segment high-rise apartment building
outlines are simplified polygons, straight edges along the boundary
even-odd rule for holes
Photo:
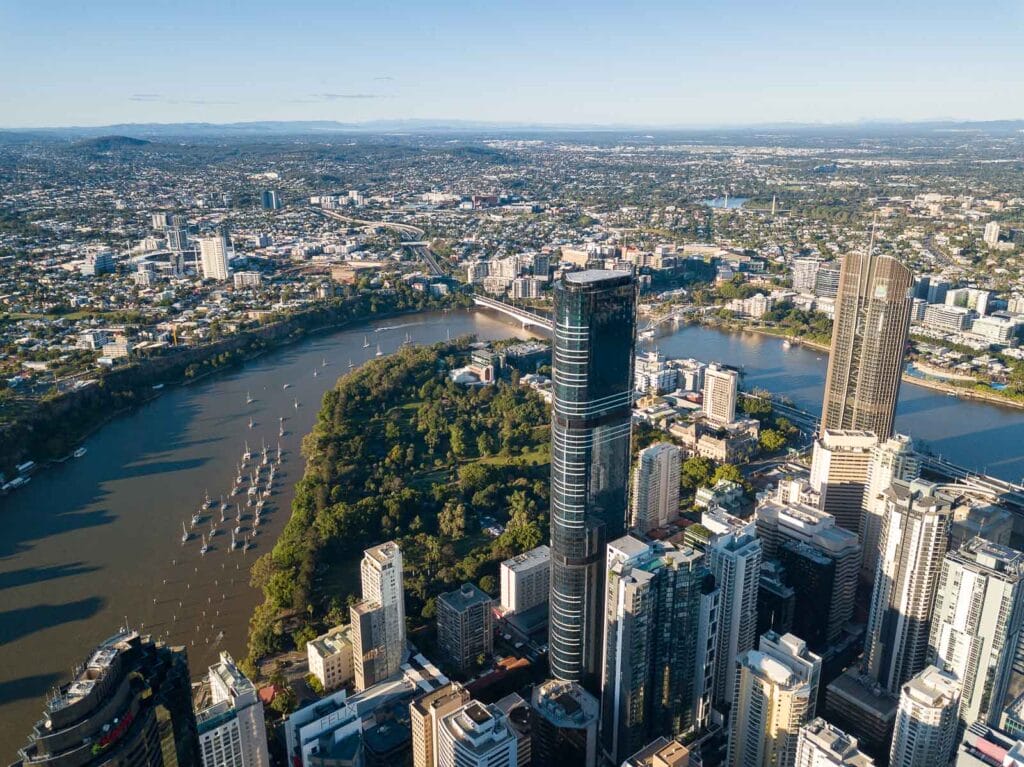
[[[550,548],[546,545],[542,545],[502,562],[500,568],[501,609],[503,613],[521,613],[548,602],[550,587]]]
[[[825,429],[814,443],[810,482],[812,489],[820,495],[820,508],[835,517],[837,525],[857,534],[862,527],[863,501],[873,449],[877,443],[877,437],[871,432],[852,430],[839,430]]]
[[[736,663],[739,655],[756,647],[757,604],[762,556],[762,543],[755,535],[752,526],[718,534],[708,545],[706,551],[708,562],[719,591],[718,634],[715,656],[714,693],[712,700],[715,704],[731,702],[735,687]]]
[[[279,193],[275,190],[264,190],[261,194],[261,205],[264,210],[277,210],[283,207]]]
[[[213,704],[197,714],[197,726],[203,767],[269,767],[270,763],[263,706],[252,683],[237,667],[231,655],[222,651],[218,663],[210,667],[208,676]]]
[[[723,425],[731,423],[736,420],[736,411],[739,375],[737,371],[717,364],[709,364],[704,375],[703,404],[703,412],[708,419],[717,424]]]
[[[491,655],[493,648],[492,598],[472,583],[465,583],[458,589],[441,595],[436,599],[437,619],[437,639],[439,648],[445,659],[461,672],[466,673],[474,668],[479,657]]]
[[[403,559],[397,543],[388,542],[366,550],[361,564],[361,580],[363,601],[350,607],[355,685],[358,690],[363,690],[399,672],[405,651],[405,623]]]
[[[220,281],[230,279],[228,253],[229,249],[227,237],[221,232],[213,236],[199,238],[200,258],[203,278]]]
[[[19,750],[19,765],[26,767],[99,767],[103,765],[129,765],[133,767],[197,767],[201,764],[195,716],[193,710],[187,655],[183,648],[170,648],[125,629],[98,646],[75,672],[71,681],[59,687],[45,703],[44,717],[34,727],[28,744]]]
[[[949,501],[937,495],[934,484],[918,479],[908,483],[896,479],[884,493],[886,509],[879,545],[879,561],[877,566],[867,629],[864,666],[868,674],[893,695],[897,695],[905,682],[926,666],[934,598],[947,545],[948,530],[952,513]]]
[[[494,705],[486,706],[472,699],[460,708],[442,717],[438,727],[435,745],[437,767],[517,767],[517,738],[503,713]]]
[[[990,246],[994,246],[999,243],[1000,229],[1000,223],[993,221],[987,223],[984,228],[983,237],[983,241]]]
[[[557,680],[549,680],[533,687],[530,716],[532,767],[566,767],[573,764],[582,767],[596,767],[598,760],[598,741],[599,701],[576,683]]]
[[[932,666],[928,666],[902,686],[890,754],[890,767],[934,767],[949,764],[956,743],[959,684],[955,676]]]
[[[1006,704],[1014,657],[1024,623],[1024,553],[975,537],[956,551],[949,552],[943,561],[932,617],[929,659],[931,663],[955,675],[961,683],[959,714],[962,730],[979,720],[995,726]]]
[[[819,269],[823,263],[821,259],[817,258],[796,258],[792,260],[791,272],[793,289],[802,293],[813,293],[817,283],[817,277]]]
[[[872,448],[864,494],[862,522],[859,534],[863,548],[862,573],[867,581],[873,578],[878,558],[878,546],[881,528],[884,519],[885,501],[882,494],[895,480],[910,481],[919,477],[921,469],[921,456],[915,452],[911,438],[905,435],[897,434]]]
[[[456,711],[469,702],[470,696],[466,690],[457,684],[448,684],[413,701],[410,705],[410,725],[412,733],[413,767],[437,767],[435,745],[437,741],[438,726],[442,718]]]
[[[608,544],[608,560],[604,663],[601,696],[601,727],[602,749],[608,760],[618,764],[659,734],[676,735],[703,729],[710,707],[710,657],[698,652],[697,642],[702,633],[702,605],[705,595],[713,590],[713,579],[701,553],[689,548],[681,549],[667,543],[649,543],[633,536],[626,536]]]
[[[821,658],[809,651],[801,639],[791,634],[781,635],[770,632],[762,636],[757,650],[748,650],[739,657],[733,704],[731,711],[727,764],[731,767],[795,767],[799,729],[814,718],[821,670]]]
[[[850,253],[844,259],[836,298],[834,326],[826,382],[821,424],[822,430],[858,430],[871,432],[883,440],[891,436],[907,338],[911,305],[912,275],[909,269],[890,256],[875,256],[870,253]]]
[[[798,736],[795,767],[874,767],[875,761],[859,750],[857,740],[819,717],[800,728]]]
[[[632,273],[606,270],[587,270],[566,274],[555,286],[552,377],[551,524],[551,579],[549,633],[549,662],[554,678],[580,682],[592,689],[598,684],[601,657],[604,598],[604,558],[607,541],[623,536],[626,526],[632,410],[634,342],[636,319],[636,285]]]
[[[672,443],[660,442],[641,450],[637,458],[633,476],[633,484],[631,526],[641,533],[664,526],[679,515],[680,476],[682,459],[682,450]]]

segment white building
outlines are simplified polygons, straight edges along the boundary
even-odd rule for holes
[[[501,592],[501,608],[503,613],[520,613],[547,602],[549,595],[550,573],[550,548],[546,545],[542,545],[502,562],[500,566]]]
[[[306,644],[309,672],[316,677],[326,691],[334,690],[346,684],[354,678],[353,650],[351,638],[351,627],[346,625],[333,628],[324,634]]]
[[[791,272],[793,289],[803,293],[813,293],[816,286],[818,272],[823,260],[816,258],[795,258],[792,263]]]
[[[856,739],[819,717],[800,728],[798,736],[795,767],[874,767],[874,761],[859,750]]]
[[[984,228],[983,239],[984,242],[991,247],[997,245],[999,241],[1000,231],[1000,226],[998,222],[992,221],[987,223]]]
[[[835,517],[839,526],[856,533],[861,530],[862,507],[872,453],[878,441],[874,433],[860,430],[839,430],[825,429],[814,444],[810,482],[812,489],[819,494],[822,509]]]
[[[725,424],[732,423],[735,419],[738,390],[738,372],[716,364],[712,364],[707,367],[704,377],[703,410],[708,419],[718,424]]]
[[[198,238],[203,279],[222,281],[229,279],[228,248],[227,236],[221,234],[214,236]]]
[[[968,330],[971,326],[972,310],[965,307],[942,304],[928,304],[925,309],[923,324],[929,329],[943,333],[958,333]]]
[[[908,483],[897,480],[884,492],[886,509],[879,545],[879,555],[866,634],[864,665],[870,676],[893,695],[898,694],[904,683],[926,666],[929,630],[935,593],[947,546],[948,530],[952,514],[950,503],[936,494],[934,484],[919,479]]]
[[[664,526],[679,515],[680,474],[682,459],[682,450],[671,443],[661,442],[650,446],[640,451],[634,467],[631,512],[631,525],[642,533]]]
[[[996,725],[1004,707],[1015,654],[1024,621],[1024,585],[1024,553],[975,537],[958,550],[949,552],[943,562],[932,618],[929,662],[957,676],[962,685],[959,715],[963,729],[977,721]]]
[[[366,550],[361,564],[362,602],[350,608],[351,619],[355,684],[357,689],[361,691],[399,672],[406,650],[403,562],[402,554],[396,543],[388,542]]]
[[[210,667],[208,676],[213,704],[196,715],[199,744],[203,767],[269,767],[270,763],[264,719],[263,705],[258,697],[254,686],[237,668],[230,654],[221,651],[219,664]]]
[[[638,392],[659,394],[672,391],[677,388],[679,380],[679,371],[676,367],[668,365],[665,356],[656,351],[650,351],[645,354],[636,356],[634,367],[634,378],[635,388]]]
[[[442,718],[439,724],[435,746],[437,767],[517,767],[517,739],[504,714],[494,705],[486,706],[476,701],[470,702]]]
[[[890,767],[939,767],[949,764],[956,743],[957,725],[957,709],[959,698],[959,685],[956,677],[933,666],[928,666],[902,686],[890,753]]]
[[[314,761],[318,763],[323,759],[330,759],[331,755],[339,750],[347,754],[360,753],[360,741],[362,724],[357,705],[348,701],[346,691],[342,690],[293,712],[285,721],[284,726],[286,742],[286,758],[290,767],[310,767]]]
[[[727,764],[731,767],[795,767],[799,729],[814,718],[821,670],[821,658],[808,650],[804,641],[791,634],[782,635],[769,631],[762,636],[757,650],[748,650],[739,657],[733,704],[731,711]]]
[[[262,283],[262,276],[260,272],[256,271],[240,271],[233,274],[233,284],[236,289],[251,287],[259,287]]]
[[[869,581],[873,577],[878,558],[878,545],[885,509],[883,493],[895,480],[910,481],[919,477],[921,468],[921,456],[915,452],[911,438],[905,435],[896,434],[889,439],[873,447],[868,468],[868,477],[862,504],[863,508],[862,522],[859,533],[863,550],[862,572]]]

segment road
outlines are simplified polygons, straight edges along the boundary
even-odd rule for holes
[[[311,210],[318,214],[346,223],[354,224],[358,226],[374,228],[378,227],[390,229],[397,232],[403,241],[416,242],[423,237],[426,231],[416,226],[396,222],[363,220],[311,205]],[[410,245],[406,246],[421,260],[426,264],[429,273],[434,276],[443,276],[445,272],[428,246],[421,244]]]

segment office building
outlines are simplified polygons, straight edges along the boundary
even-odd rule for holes
[[[757,602],[757,636],[771,630],[779,634],[790,633],[793,625],[795,610],[795,590],[786,583],[786,575],[779,561],[766,559],[762,562]]]
[[[739,375],[737,371],[717,364],[710,364],[705,371],[704,378],[703,401],[703,412],[708,419],[716,424],[722,425],[731,423],[736,420],[736,411]]]
[[[885,503],[883,493],[896,479],[908,482],[919,477],[921,469],[921,456],[914,451],[912,438],[897,434],[872,447],[863,502],[862,522],[859,534],[863,549],[862,562],[862,574],[866,581],[873,578],[878,558],[878,546],[881,528],[884,519]]]
[[[155,230],[162,231],[172,224],[172,217],[170,213],[165,211],[151,212],[151,227]]]
[[[270,763],[264,719],[263,706],[252,683],[236,666],[230,654],[222,651],[218,663],[209,668],[208,679],[211,693],[212,705],[197,714],[197,726],[203,767],[269,767]]]
[[[331,691],[343,686],[354,679],[353,649],[350,624],[336,627],[306,644],[309,671],[318,680],[325,691]]]
[[[180,254],[189,249],[190,247],[187,225],[183,224],[179,225],[173,224],[165,230],[167,248],[174,254]]]
[[[57,688],[46,701],[43,718],[34,725],[27,745],[19,749],[19,764],[28,767],[98,767],[102,765],[129,765],[133,767],[199,767],[201,762],[186,651],[182,648],[170,648],[125,629],[95,648],[84,663],[75,670],[71,681]]]
[[[572,764],[584,767],[596,767],[598,758],[598,739],[599,701],[577,683],[554,680],[549,680],[533,687],[531,701],[531,750],[533,767],[567,767]]]
[[[200,259],[203,279],[222,281],[229,279],[229,258],[228,254],[229,248],[226,235],[219,233],[213,236],[199,238]]]
[[[835,266],[831,265],[823,265],[818,268],[815,280],[814,293],[817,297],[822,298],[835,299],[838,293],[841,275],[841,270]]]
[[[113,253],[107,249],[97,248],[88,252],[79,268],[80,274],[84,276],[97,276],[103,274],[115,272]]]
[[[753,524],[741,528],[716,534],[706,549],[707,559],[719,592],[718,635],[716,643],[713,704],[730,703],[735,689],[737,657],[756,646],[757,604],[762,558],[762,544],[754,533]]]
[[[441,718],[438,727],[436,745],[436,767],[517,767],[517,739],[504,714],[495,705],[487,706],[473,700]]]
[[[636,319],[636,286],[632,273],[603,270],[586,270],[567,274],[555,285],[552,379],[551,524],[551,578],[549,634],[549,662],[554,678],[580,682],[592,690],[597,686],[601,661],[604,596],[604,558],[607,541],[623,536],[626,526],[632,412],[634,343]]]
[[[791,634],[779,635],[769,632],[762,636],[757,650],[749,650],[739,656],[733,704],[730,715],[730,732],[727,763],[730,767],[791,767],[795,765],[799,729],[814,718],[821,668],[821,658],[809,651],[801,639]]]
[[[1024,623],[1024,553],[975,537],[958,550],[949,552],[943,561],[932,615],[929,662],[955,675],[961,684],[959,712],[962,730],[977,721],[996,726],[1006,704],[1014,657]]]
[[[261,194],[261,205],[264,210],[277,210],[283,207],[279,193],[275,190],[264,190]]]
[[[825,429],[814,443],[810,482],[812,489],[820,495],[820,508],[835,517],[837,525],[854,533],[858,533],[862,527],[863,503],[872,451],[878,442],[875,434],[866,431],[852,430]]]
[[[896,479],[884,493],[886,509],[879,545],[879,554],[868,621],[865,650],[865,669],[889,694],[897,695],[907,681],[926,666],[933,602],[947,545],[947,536],[951,515],[950,502],[936,494],[934,484],[919,479],[908,483]]]
[[[874,767],[875,761],[859,750],[857,740],[823,719],[819,717],[800,728],[797,743],[795,767]]]
[[[617,764],[658,735],[678,735],[703,729],[710,707],[711,658],[698,651],[704,596],[714,590],[713,579],[701,553],[689,548],[681,549],[667,543],[650,543],[630,535],[608,544],[608,560],[604,663],[601,694],[601,746],[606,758]]]
[[[983,241],[991,247],[998,244],[1000,235],[1000,226],[998,222],[992,221],[985,224],[983,235]]]
[[[851,253],[844,258],[836,300],[834,324],[821,421],[821,430],[857,430],[871,432],[883,440],[891,436],[908,331],[912,282],[911,271],[890,256],[875,256],[869,254]]]
[[[294,712],[286,719],[283,726],[286,744],[286,759],[289,767],[346,767],[360,764],[363,756],[362,739],[362,723],[357,704],[347,699],[346,691],[342,690],[324,698],[317,700]]]
[[[824,717],[831,723],[857,737],[861,749],[883,764],[888,758],[899,697],[893,695],[879,685],[858,666],[852,666],[827,685]]]
[[[977,722],[970,726],[959,746],[954,763],[955,767],[1024,767],[1024,742],[1004,732]]]
[[[517,767],[531,767],[533,760],[532,743],[533,745],[532,724],[533,715],[530,703],[517,693],[513,692],[496,701],[494,705],[501,711],[516,737],[517,747]]]
[[[959,699],[959,684],[956,677],[933,666],[928,666],[902,686],[889,760],[890,767],[935,767],[949,764],[956,743],[957,727],[957,707]]]
[[[447,684],[417,699],[410,704],[410,722],[412,733],[413,767],[437,767],[435,746],[439,723],[443,717],[459,709],[470,701],[470,694],[458,684]]]
[[[521,613],[548,602],[550,583],[550,548],[546,545],[542,545],[502,562],[500,566],[501,609],[503,613]]]
[[[696,765],[697,761],[691,761],[691,752],[686,746],[675,740],[662,736],[629,757],[622,763],[623,767],[690,767],[691,764]]]
[[[683,451],[672,443],[660,442],[641,450],[637,458],[633,476],[633,485],[631,526],[641,533],[664,526],[679,515],[680,475]]]
[[[472,583],[465,583],[458,589],[441,595],[436,599],[437,617],[437,637],[439,649],[446,660],[461,673],[467,673],[477,666],[478,658],[491,656],[493,648],[492,598]]]
[[[361,576],[363,601],[350,608],[352,634],[354,675],[356,690],[363,690],[399,672],[405,653],[405,622],[403,561],[401,551],[395,542],[388,542],[366,550],[361,564]]]

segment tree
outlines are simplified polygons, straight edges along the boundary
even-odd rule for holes
[[[462,504],[449,501],[445,506],[439,515],[438,519],[439,529],[441,534],[453,540],[459,540],[464,537],[466,528],[466,507]]]
[[[735,482],[739,484],[745,484],[745,479],[742,473],[738,467],[732,464],[725,463],[718,466],[711,477],[709,485],[713,486],[722,480],[726,480]]]
[[[497,585],[495,577],[492,575],[483,575],[479,581],[479,586],[481,590],[492,596],[494,595],[497,589]]]
[[[688,489],[693,490],[699,487],[708,485],[712,469],[712,465],[709,459],[696,455],[690,457],[683,463],[681,473],[681,484]]]
[[[761,447],[765,452],[772,453],[776,452],[786,445],[786,436],[778,430],[768,428],[761,431],[759,438],[759,442]]]

